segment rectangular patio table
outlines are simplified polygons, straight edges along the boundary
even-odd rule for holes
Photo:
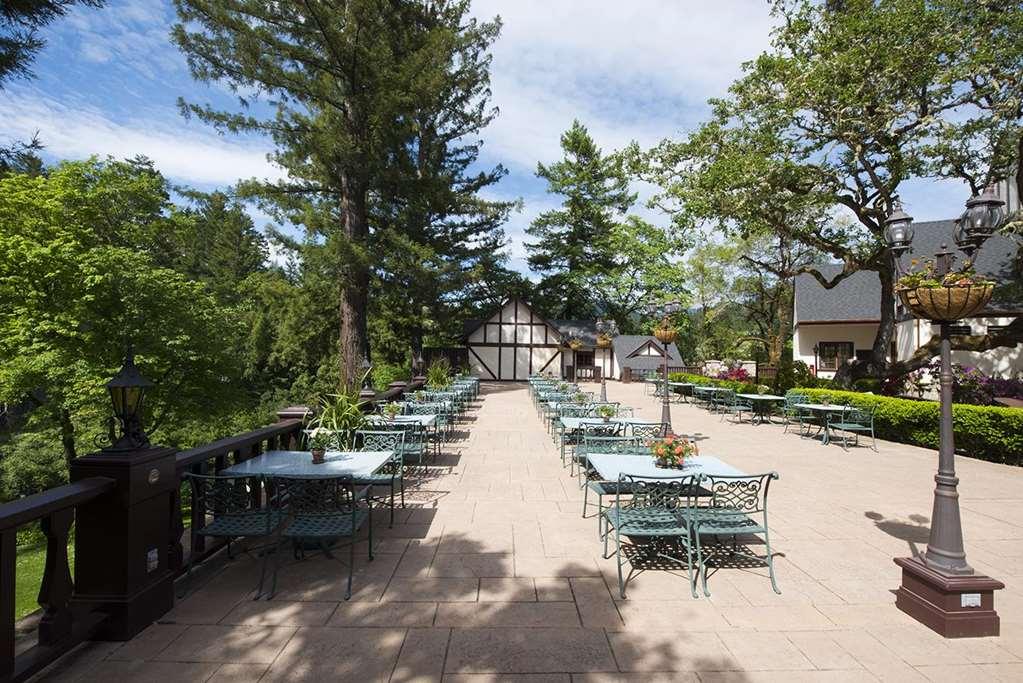
[[[361,452],[341,451],[327,451],[324,464],[313,464],[311,453],[306,451],[271,450],[260,455],[229,467],[220,473],[226,476],[251,476],[255,475],[308,477],[341,476],[363,477],[375,473],[394,455],[391,451],[365,451]]]
[[[770,421],[769,410],[772,402],[783,402],[786,397],[769,394],[737,394],[737,397],[746,399],[750,401],[754,408],[754,414],[751,418],[751,424],[760,424]],[[755,420],[759,417],[759,421]]]
[[[661,478],[675,476],[684,476],[701,474],[721,476],[745,476],[745,473],[713,456],[697,456],[686,460],[682,469],[657,468],[653,456],[643,455],[633,455],[590,453],[586,456],[590,464],[596,471],[602,481],[618,481],[623,474],[639,477]]]
[[[680,401],[688,403],[687,396],[691,395],[696,386],[694,383],[688,382],[669,382],[669,386],[672,388],[677,388],[683,390],[679,392]],[[688,395],[685,390],[685,389],[689,389]]]
[[[373,424],[386,424],[390,423],[407,424],[417,424],[425,428],[429,428],[435,426],[437,421],[437,414],[424,414],[422,415],[397,415],[391,420],[379,415],[369,416],[368,421]]]
[[[723,387],[719,387],[696,385],[693,389],[694,399],[700,394],[710,395],[705,397],[709,405],[710,410],[714,408],[712,395],[718,393],[730,391],[729,389]]]
[[[823,430],[822,445],[826,445],[830,443],[829,416],[834,413],[839,413],[843,414],[848,411],[854,409],[850,406],[830,404],[800,403],[793,406],[797,408],[819,413],[823,416]]]
[[[659,421],[655,421],[641,418],[612,418],[606,422],[602,418],[596,417],[560,417],[560,421],[565,431],[572,431],[580,429],[585,424],[595,425],[612,424],[635,425],[644,425],[659,424]]]

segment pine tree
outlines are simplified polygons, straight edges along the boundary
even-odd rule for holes
[[[636,200],[636,195],[628,190],[628,178],[619,160],[613,156],[604,156],[582,124],[576,120],[561,137],[563,159],[549,166],[538,164],[537,176],[547,181],[549,193],[564,196],[562,208],[541,213],[526,231],[535,240],[526,244],[530,267],[544,276],[540,289],[544,309],[551,317],[582,318],[596,314],[596,303],[589,291],[588,279],[615,268],[612,247],[612,235],[620,215],[626,213]]]

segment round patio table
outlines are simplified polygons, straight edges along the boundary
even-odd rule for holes
[[[773,403],[780,402],[784,402],[785,397],[769,394],[737,394],[737,397],[749,400],[754,409],[754,413],[750,421],[751,424],[756,425],[766,422],[770,422],[770,410]]]

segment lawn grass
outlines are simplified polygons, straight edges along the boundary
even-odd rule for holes
[[[15,620],[19,619],[39,609],[38,595],[45,566],[46,554],[46,542],[42,541],[34,544],[18,546],[16,560],[15,583]],[[71,572],[73,578],[74,568],[74,543],[72,534],[69,539],[68,553]]]

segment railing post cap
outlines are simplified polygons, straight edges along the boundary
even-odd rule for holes
[[[407,382],[398,380],[400,381],[393,381],[388,385],[389,389],[403,388],[403,387],[407,386]]]
[[[297,406],[288,406],[277,411],[277,416],[279,420],[296,419],[303,419],[312,415],[313,410],[306,406],[299,405]]]

